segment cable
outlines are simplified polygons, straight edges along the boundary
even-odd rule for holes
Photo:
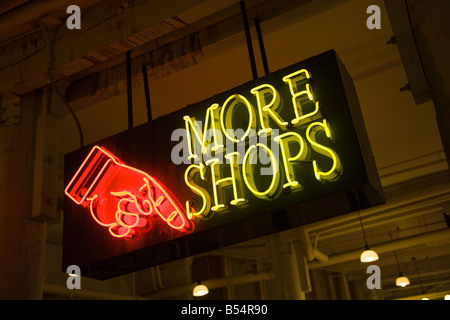
[[[361,214],[360,216],[360,212],[359,210],[357,211],[361,227],[363,235],[365,245],[366,249],[368,246],[366,238],[366,236],[362,221]]]
[[[402,274],[400,268],[397,255],[395,250],[394,249],[394,254],[397,266],[399,273],[400,276]]]
[[[49,61],[48,76],[51,83],[53,89],[69,111],[76,124],[79,133],[80,143],[80,148],[84,147],[84,137],[81,125],[78,118],[75,113],[73,109],[60,91],[57,87],[52,74],[52,70],[53,62],[55,57],[54,50],[54,39],[58,30],[56,29],[51,40],[49,39],[44,26],[40,23],[40,27],[42,31],[45,40],[46,40],[48,48],[50,52],[49,57]]]
[[[425,293],[422,283],[416,263],[416,257],[412,257],[411,259],[412,259],[416,270],[418,281],[420,285],[422,294],[426,294]]]
[[[49,67],[48,72],[49,78],[51,82],[53,88],[61,100],[67,108],[72,116],[76,124],[79,133],[80,141],[80,147],[81,149],[84,145],[84,138],[82,129],[78,118],[70,105],[57,87],[54,81],[51,70]]]

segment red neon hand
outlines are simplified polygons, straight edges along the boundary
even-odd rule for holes
[[[135,228],[151,228],[151,217],[159,217],[171,228],[185,232],[191,228],[191,223],[176,200],[159,181],[142,171],[124,164],[116,157],[104,148],[96,146],[92,149],[66,188],[65,193],[76,203],[88,207],[94,220],[99,224],[108,228],[111,235],[115,237],[132,237],[135,233]]]

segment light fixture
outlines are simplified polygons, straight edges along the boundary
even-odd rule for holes
[[[450,300],[450,294],[446,294],[448,295],[445,295],[444,300]]]
[[[405,287],[410,284],[410,282],[408,278],[404,276],[403,275],[400,269],[399,263],[398,261],[396,252],[394,250],[394,254],[396,261],[399,272],[399,276],[396,280],[396,286],[403,287]]]
[[[362,252],[360,257],[360,261],[364,263],[367,263],[375,261],[379,259],[379,257],[377,253],[373,250],[372,251],[366,243],[365,251]]]
[[[396,280],[396,286],[405,287],[410,284],[410,282],[408,278],[404,276],[400,273],[398,278]]]
[[[193,292],[193,296],[198,297],[204,296],[208,294],[209,292],[208,288],[199,281],[198,280],[198,284],[194,287]]]
[[[360,261],[364,263],[372,262],[378,260],[379,258],[377,253],[373,250],[371,250],[367,243],[366,238],[365,232],[363,226],[361,216],[359,210],[358,212],[359,219],[360,221],[361,227],[363,234],[364,241],[365,245],[365,251],[363,251],[360,257]]]

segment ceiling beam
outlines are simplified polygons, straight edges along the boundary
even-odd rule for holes
[[[164,50],[164,45],[174,45],[178,42],[197,34],[202,47],[207,47],[211,56],[230,48],[230,38],[234,41],[243,41],[238,36],[242,31],[242,19],[238,0],[230,0],[212,4],[211,0],[197,0],[189,2],[178,0],[168,9],[155,10],[153,1],[141,2],[118,13],[111,9],[111,1],[105,1],[91,8],[84,14],[82,31],[71,31],[61,27],[57,32],[54,44],[53,75],[55,81],[62,79],[71,83],[67,92],[67,99],[74,104],[75,109],[88,106],[126,91],[124,65],[126,52],[132,50],[133,61],[132,65],[134,86],[141,85],[141,66],[158,50]],[[21,39],[22,47],[16,43],[0,54],[0,95],[10,93],[21,95],[49,84],[48,70],[50,54],[47,45],[39,35],[35,35],[35,45],[29,51],[23,50],[23,46],[27,46],[26,39]],[[248,15],[252,26],[254,17],[262,17],[266,33],[275,31],[288,25],[332,8],[349,0],[281,0],[276,2],[267,0],[246,0]],[[155,67],[164,67],[164,71],[150,72],[150,80],[196,63],[201,56],[192,57],[185,54],[177,57],[172,61],[172,65],[163,63]],[[109,79],[106,84],[98,79]],[[273,18],[284,16],[275,22]],[[181,64],[178,59],[184,59]],[[225,38],[227,41],[220,44]]]
[[[107,60],[184,26],[189,22],[184,22],[177,18],[177,15],[202,3],[207,0],[192,0],[188,2],[183,0],[173,0],[170,6],[156,7],[155,1],[140,1],[133,5],[117,7],[114,1],[110,0],[101,2],[82,11],[82,28],[78,30],[68,30],[63,23],[58,28],[44,28],[45,37],[40,30],[4,45],[0,49],[0,96],[8,92],[18,95],[22,95],[35,89],[49,84],[48,71],[51,62],[56,79],[73,75],[99,62]],[[8,25],[4,26],[2,22],[0,28],[8,29]],[[50,48],[54,53],[52,61]],[[6,15],[4,19],[10,16]]]
[[[203,60],[244,44],[242,19],[239,2],[232,5],[201,19],[147,43],[133,50],[132,72],[133,86],[136,87],[142,85],[142,65],[151,65],[149,69],[149,81],[153,80],[193,65]],[[67,90],[66,98],[75,109],[83,108],[126,91],[125,57],[121,55],[96,65],[71,78],[71,84]],[[276,2],[268,0],[247,0],[247,8],[250,26],[254,27],[254,17],[260,17],[264,24],[265,35],[278,30],[288,25],[302,20],[347,1],[343,0],[326,1],[322,0],[280,0]],[[180,55],[172,54],[172,60],[159,59],[178,50],[173,50],[182,42],[186,42],[187,46],[177,51],[184,53]],[[199,44],[201,51],[195,50],[186,39],[195,39]],[[81,76],[87,72],[88,76]]]

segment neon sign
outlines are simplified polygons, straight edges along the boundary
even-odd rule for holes
[[[184,258],[314,222],[385,202],[353,82],[333,50],[328,51],[179,110],[65,155],[64,235],[63,240],[63,270],[73,264],[79,265],[84,275],[98,279],[106,279],[156,265]]]
[[[89,208],[92,218],[100,225],[107,228],[112,236],[118,238],[129,238],[137,236],[137,230],[151,230],[154,224],[153,219],[158,218],[165,222],[170,228],[184,232],[189,231],[193,228],[178,202],[162,184],[154,178],[142,171],[125,164],[103,147],[94,146],[65,189],[65,194],[77,204]]]
[[[196,162],[185,170],[185,183],[193,193],[201,197],[201,201],[195,209],[191,200],[186,201],[186,210],[191,218],[207,218],[210,212],[219,212],[229,209],[228,204],[238,207],[249,202],[245,195],[247,189],[254,197],[270,201],[277,197],[280,184],[284,190],[302,191],[303,187],[295,173],[295,168],[299,166],[309,167],[318,182],[338,180],[342,172],[342,165],[339,156],[332,146],[334,137],[330,123],[322,115],[319,102],[313,93],[312,76],[308,70],[301,69],[281,77],[283,82],[289,87],[290,101],[283,100],[278,90],[272,84],[266,83],[251,88],[250,92],[256,99],[256,109],[243,94],[233,94],[227,97],[221,106],[216,102],[206,110],[205,125],[202,131],[201,123],[187,114],[182,118],[185,122],[188,160]],[[258,185],[255,173],[258,160],[258,151],[267,157],[272,169],[267,184],[262,187]],[[233,122],[238,108],[243,108],[247,118],[239,138]],[[288,122],[281,114],[282,106],[287,107],[290,103],[292,121]],[[210,192],[195,182],[205,182],[207,172],[210,172]],[[271,136],[275,143],[271,148],[265,143],[254,141]],[[226,199],[225,193],[227,188],[232,190],[230,199]],[[244,146],[244,152],[234,151],[239,145]],[[224,177],[225,168],[229,170],[229,175]],[[323,165],[317,162],[321,158]],[[194,172],[201,173],[194,177]],[[259,118],[259,129],[256,127]],[[277,158],[281,153],[281,161]],[[223,157],[227,161],[220,161]],[[273,148],[278,149],[274,153]]]

